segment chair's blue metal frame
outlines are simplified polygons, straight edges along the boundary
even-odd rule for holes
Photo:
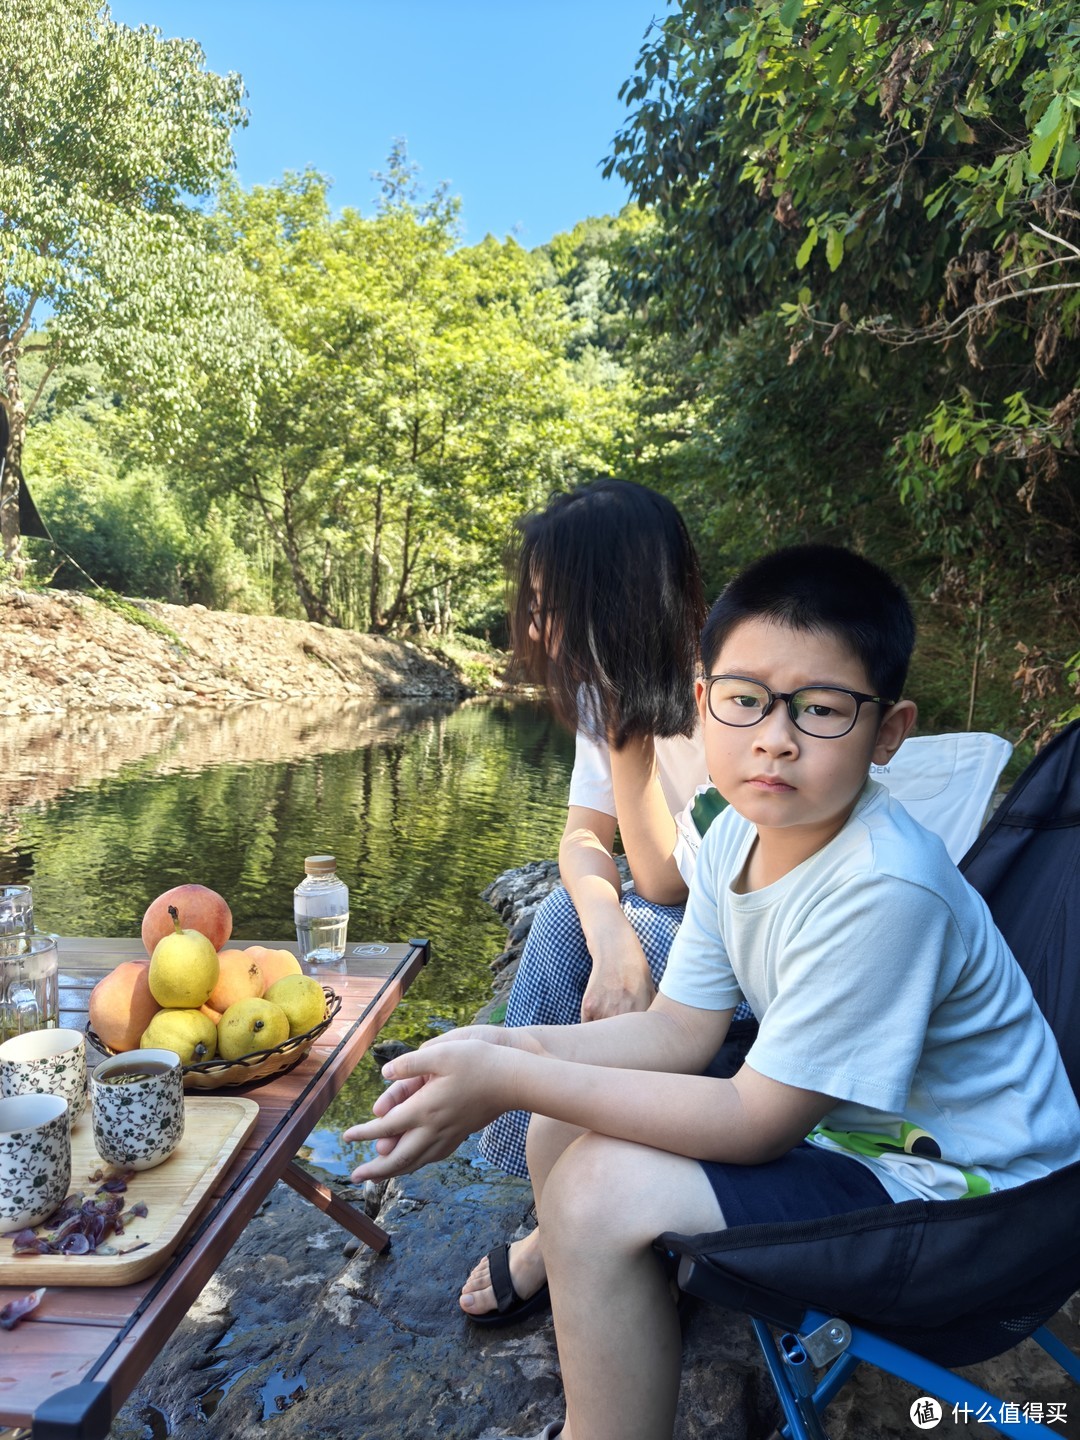
[[[784,1418],[776,1434],[783,1440],[830,1440],[822,1420],[825,1409],[864,1361],[905,1380],[949,1407],[965,1407],[972,1418],[988,1409],[996,1418],[982,1421],[989,1430],[1008,1435],[1061,1435],[1061,1431],[1023,1414],[1003,1419],[1004,1401],[943,1366],[865,1328],[816,1309],[806,1309],[797,1325],[778,1323],[773,1297],[762,1291],[758,1307],[741,1283],[730,1303],[747,1313],[771,1378]],[[683,1253],[679,1258],[678,1283],[682,1291],[712,1303],[728,1304],[724,1291],[732,1281],[706,1259]],[[1080,1359],[1043,1325],[1028,1335],[1080,1385]]]
[[[997,1397],[943,1367],[857,1326],[844,1326],[846,1342],[840,1355],[827,1367],[819,1381],[815,1377],[815,1368],[807,1348],[807,1336],[835,1324],[824,1312],[808,1311],[799,1332],[786,1332],[777,1337],[763,1320],[752,1318],[751,1323],[774,1384],[786,1421],[778,1433],[786,1440],[829,1440],[821,1420],[822,1412],[863,1361],[884,1369],[916,1386],[921,1394],[935,1397],[949,1407],[967,1407],[974,1415],[989,1407],[996,1419],[984,1421],[988,1428],[1007,1436],[1019,1433],[1061,1436],[1061,1432],[1020,1413],[1016,1419],[1002,1418],[1003,1404]],[[1048,1331],[1041,1327],[1030,1338],[1041,1345],[1080,1384],[1080,1361]]]

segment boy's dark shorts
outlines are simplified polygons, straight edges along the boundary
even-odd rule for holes
[[[853,1158],[802,1142],[782,1157],[762,1164],[750,1165],[699,1161],[716,1195],[727,1227],[752,1224],[816,1219],[891,1203],[890,1195],[867,1166]]]
[[[892,1202],[890,1196],[870,1169],[856,1159],[803,1142],[779,1159],[759,1165],[747,1166],[716,1162],[700,1162],[723,1212],[727,1226],[817,1219]],[[704,1073],[719,1078],[729,1078],[738,1072],[758,1032],[757,1020],[751,1019],[731,1024],[725,1044]]]

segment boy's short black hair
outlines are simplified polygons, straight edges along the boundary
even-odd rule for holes
[[[875,694],[893,702],[901,698],[915,641],[915,620],[904,590],[880,567],[845,547],[809,543],[780,550],[755,561],[726,586],[710,612],[701,636],[702,661],[708,674],[731,633],[743,620],[762,619],[803,630],[835,634],[863,664]]]
[[[511,628],[514,651],[533,679],[545,686],[558,717],[572,729],[582,728],[620,748],[632,739],[692,734],[697,718],[693,687],[698,668],[698,640],[706,609],[697,556],[683,519],[672,502],[648,487],[624,480],[603,479],[558,496],[543,510],[518,523],[520,539],[512,564]],[[541,634],[549,633],[554,643],[537,643],[528,636],[533,609]]]

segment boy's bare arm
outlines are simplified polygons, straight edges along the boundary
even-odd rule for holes
[[[432,1037],[420,1047],[421,1052],[443,1045],[479,1039],[493,1045],[587,1065],[700,1074],[713,1059],[726,1037],[733,1009],[711,1011],[683,1005],[657,993],[648,1010],[612,1016],[585,1027],[570,1025],[538,1025],[511,1028],[487,1025],[464,1027]]]
[[[426,1047],[391,1063],[385,1072],[394,1084],[378,1106],[379,1118],[346,1132],[349,1140],[376,1140],[380,1155],[354,1172],[356,1181],[406,1172],[447,1154],[468,1135],[506,1109],[524,1108],[595,1131],[696,1158],[757,1164],[783,1153],[806,1134],[833,1105],[830,1097],[781,1084],[744,1067],[733,1081],[712,1079],[696,1073],[669,1073],[672,1069],[700,1071],[719,1043],[709,1049],[705,1037],[726,1032],[730,1012],[706,1012],[679,1005],[660,996],[647,1014],[622,1016],[587,1027],[546,1027],[518,1032],[513,1043],[492,1044],[470,1037]],[[636,1069],[621,1068],[619,1058],[633,1058]]]
[[[834,1098],[772,1080],[744,1064],[732,1080],[695,1075],[616,1070],[545,1061],[537,1057],[521,1056],[518,1082],[531,1110],[594,1131],[691,1158],[754,1165],[779,1157],[804,1138],[835,1104]]]

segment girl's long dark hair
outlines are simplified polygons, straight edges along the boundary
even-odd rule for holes
[[[706,613],[698,560],[683,519],[671,501],[643,486],[623,480],[600,480],[555,498],[543,511],[519,522],[520,538],[512,568],[515,591],[510,608],[513,651],[532,679],[544,685],[560,719],[572,729],[582,728],[620,748],[632,739],[692,734],[697,717],[692,685],[698,669],[698,637]],[[550,637],[548,645],[530,639],[530,609],[535,606],[540,632]]]

